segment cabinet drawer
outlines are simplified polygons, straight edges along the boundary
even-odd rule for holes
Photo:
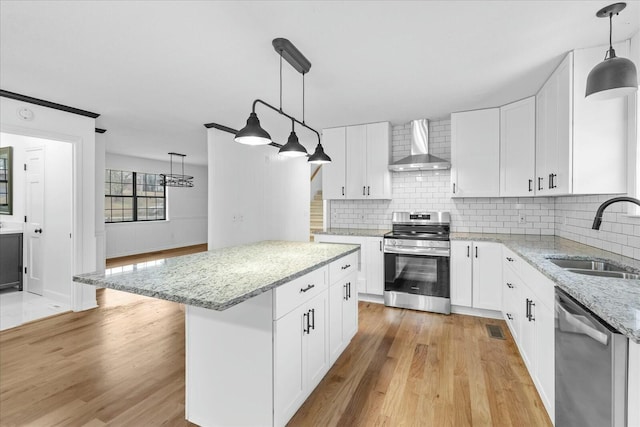
[[[537,298],[539,302],[545,305],[550,309],[554,309],[555,289],[555,285],[552,280],[548,278],[529,264],[523,262],[521,268],[521,277],[531,291]]]
[[[325,266],[293,280],[283,285],[276,288],[274,294],[274,319],[278,319],[300,305],[304,303],[327,289],[327,274],[328,268]]]
[[[504,266],[509,268],[517,274],[520,275],[521,264],[522,265],[524,261],[517,255],[512,251],[506,247],[503,247],[503,258]]]
[[[333,262],[329,265],[329,282],[333,284],[340,279],[349,274],[358,270],[358,253],[356,252],[348,255],[337,260]]]

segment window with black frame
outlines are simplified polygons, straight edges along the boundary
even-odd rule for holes
[[[166,188],[161,182],[161,176],[156,174],[106,169],[105,174],[105,223],[144,221],[166,220]]]

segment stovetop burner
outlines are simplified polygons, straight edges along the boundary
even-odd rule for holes
[[[445,241],[449,241],[450,223],[450,214],[447,212],[394,212],[392,219],[392,231],[386,234],[384,238],[401,239],[430,240]]]

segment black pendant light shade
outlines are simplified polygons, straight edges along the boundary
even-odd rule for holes
[[[318,144],[314,153],[308,158],[308,162],[314,164],[320,164],[329,163],[331,162],[331,158],[325,153],[321,143],[318,143]]]
[[[286,157],[300,157],[304,156],[308,154],[306,148],[300,144],[296,134],[293,130],[290,134],[286,144],[279,149],[279,154]]]
[[[247,120],[246,126],[237,133],[234,140],[239,143],[250,145],[266,145],[272,142],[270,135],[260,126],[259,120],[255,112],[252,112]]]
[[[604,18],[609,18],[610,23],[609,40],[610,44],[609,49],[603,61],[595,66],[590,72],[587,78],[585,97],[597,100],[605,100],[625,96],[638,90],[638,84],[637,71],[633,62],[629,59],[616,57],[615,52],[612,46],[612,19],[613,15],[617,15],[626,7],[626,3],[615,3],[600,9],[596,14],[597,17]]]
[[[637,71],[633,62],[626,58],[616,57],[613,48],[609,53],[609,57],[594,67],[588,75],[586,89],[586,97],[597,100],[605,100],[627,95],[632,93],[637,90],[638,86]]]

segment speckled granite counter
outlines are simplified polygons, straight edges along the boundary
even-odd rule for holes
[[[315,232],[314,234],[325,235],[342,235],[346,236],[369,237],[381,237],[387,233],[391,231],[389,230],[366,229],[344,228],[331,228],[327,230]]]
[[[572,273],[550,262],[548,258],[560,258],[564,257],[596,259],[605,260],[633,272],[640,272],[640,261],[555,236],[516,235],[473,233],[451,233],[451,240],[491,241],[501,243],[513,251],[551,280],[559,287],[579,301],[613,327],[637,343],[640,343],[640,280],[629,280],[591,276]]]
[[[214,250],[190,255],[168,258],[161,261],[134,265],[132,269],[115,268],[107,270],[105,274],[85,274],[74,276],[74,281],[133,293],[215,310],[224,310],[323,266],[359,249],[357,245],[330,244],[278,241],[264,241],[257,243]]]

